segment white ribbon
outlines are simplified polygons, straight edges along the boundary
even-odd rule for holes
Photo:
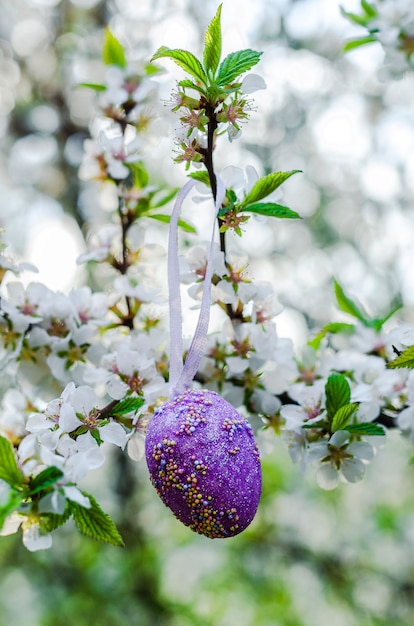
[[[200,311],[196,329],[184,365],[183,364],[182,320],[178,254],[178,236],[177,232],[179,215],[183,202],[197,181],[191,180],[186,183],[177,196],[172,212],[169,229],[168,268],[170,331],[170,358],[169,381],[170,397],[172,398],[184,392],[190,386],[199,366],[206,342],[209,324],[211,301],[211,281],[213,274],[214,241],[216,218],[222,204],[225,194],[225,188],[221,179],[217,177],[217,190],[212,231],[205,274]]]

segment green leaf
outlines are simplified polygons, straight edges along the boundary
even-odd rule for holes
[[[179,49],[171,49],[165,46],[161,46],[153,56],[151,60],[162,58],[170,58],[175,61],[175,63],[203,84],[206,85],[207,81],[207,77],[203,68],[200,62],[191,52]]]
[[[178,221],[178,227],[182,229],[185,232],[193,234],[197,234],[197,229],[189,223],[186,221],[180,218]]]
[[[132,172],[133,179],[134,185],[140,189],[144,188],[148,185],[149,179],[149,175],[146,169],[142,163],[138,162],[128,163],[128,166]]]
[[[405,350],[394,360],[387,364],[387,367],[391,369],[403,368],[414,369],[414,346],[410,346]]]
[[[377,40],[376,38],[370,35],[363,37],[357,39],[351,40],[344,44],[343,49],[346,52],[357,48],[367,44],[376,42]]]
[[[146,217],[165,223],[170,223],[171,219],[171,215],[159,214],[149,214],[144,217]],[[184,231],[189,233],[193,233],[193,234],[197,232],[195,228],[191,225],[185,221],[180,218],[178,221],[178,226]]]
[[[250,191],[243,200],[242,205],[244,207],[257,202],[271,194],[274,191],[285,181],[290,177],[301,170],[294,170],[287,172],[275,172],[261,178],[255,183]]]
[[[370,324],[375,331],[378,332],[381,330],[386,321],[387,321],[398,311],[402,308],[402,304],[400,303],[396,303],[391,309],[388,314],[381,318],[375,318],[371,320]]]
[[[349,334],[353,333],[356,327],[352,324],[337,322],[328,324],[311,340],[307,342],[309,346],[317,350],[325,336],[330,333],[334,334],[342,332]]]
[[[247,49],[233,52],[226,56],[220,65],[218,70],[218,74],[215,82],[219,86],[225,86],[232,82],[242,74],[250,69],[259,62],[262,52],[257,52],[250,49]]]
[[[102,84],[98,84],[86,82],[85,82],[78,84],[78,87],[83,87],[92,89],[96,91],[102,92],[107,90],[107,88],[106,86]]]
[[[140,397],[127,397],[116,405],[112,411],[112,415],[124,415],[131,412],[135,412],[141,408],[145,403],[144,398]]]
[[[346,18],[352,22],[356,24],[361,26],[366,27],[368,23],[370,20],[364,15],[359,15],[355,13],[346,11],[343,7],[340,7],[341,14]]]
[[[94,498],[89,494],[82,492],[91,502],[91,508],[86,508],[73,501],[70,502],[70,508],[76,525],[81,533],[96,540],[114,545],[123,547],[124,543],[114,523],[109,516],[101,508]]]
[[[98,445],[99,446],[103,445],[103,441],[100,435],[99,429],[97,428],[93,428],[95,429],[91,429],[90,432],[91,436],[94,438]]]
[[[302,424],[301,427],[303,429],[310,429],[308,430],[316,429],[320,429],[329,430],[329,425],[327,421],[325,420],[320,420],[320,421],[309,423]]]
[[[156,74],[158,74],[163,70],[158,66],[156,65],[151,63],[147,63],[145,66],[145,74],[148,76],[152,76]]]
[[[0,478],[13,487],[19,487],[23,484],[24,476],[17,464],[13,448],[11,442],[6,438],[0,435]]]
[[[20,505],[22,501],[23,497],[22,493],[10,488],[9,493],[8,501],[0,507],[0,530],[1,530],[7,517],[17,509]]]
[[[186,79],[179,81],[178,84],[181,87],[186,88],[190,88],[195,90],[202,94],[205,94],[205,92],[201,87],[197,85],[192,81],[188,79]]]
[[[41,472],[31,481],[29,493],[32,494],[39,492],[56,483],[59,479],[63,477],[63,472],[58,468],[54,466],[50,466]]]
[[[198,170],[187,175],[191,178],[201,182],[205,184],[209,187],[210,187],[210,179],[207,171],[203,170]]]
[[[257,214],[261,214],[267,216],[288,219],[300,219],[300,215],[296,212],[292,210],[285,206],[274,203],[255,203],[249,205],[245,207],[241,206],[241,210],[247,212],[252,212]]]
[[[351,433],[356,434],[363,436],[385,436],[385,429],[381,425],[371,422],[362,422],[360,423],[347,425],[345,430]]]
[[[234,209],[234,206],[230,205],[226,206],[225,206],[220,209],[217,214],[218,217],[221,218],[230,212]]]
[[[352,416],[354,415],[358,408],[358,404],[354,403],[345,405],[338,409],[334,416],[332,420],[331,428],[332,432],[339,430],[348,429],[347,425]]]
[[[369,321],[361,310],[345,293],[343,289],[338,282],[334,279],[334,286],[335,294],[338,306],[341,310],[345,312],[354,317],[360,321],[366,326],[371,326]]]
[[[227,88],[218,87],[216,84],[213,84],[208,87],[206,91],[206,98],[210,103],[215,102],[222,101],[227,98],[228,95],[237,91],[240,87],[241,83],[233,83],[231,87]]]
[[[365,0],[361,0],[361,5],[367,16],[371,18],[375,18],[377,15],[377,11],[375,7]]]
[[[347,378],[341,374],[337,373],[333,373],[329,377],[325,386],[326,402],[326,408],[329,420],[332,420],[339,409],[344,406],[350,403],[351,390]]]
[[[124,48],[120,42],[112,33],[107,27],[105,31],[103,50],[103,60],[106,65],[114,65],[119,67],[125,70],[127,63]]]
[[[362,15],[347,11],[341,6],[340,8],[341,14],[352,22],[360,26],[364,27],[368,27],[370,21],[377,16],[377,12],[374,6],[363,0],[361,2],[361,6],[364,12]]]
[[[221,14],[222,4],[220,4],[214,17],[210,23],[205,34],[203,58],[204,67],[207,73],[214,77],[220,62],[222,47],[221,22]]]
[[[335,294],[338,306],[341,310],[358,319],[362,324],[378,333],[386,322],[401,308],[401,303],[394,303],[391,309],[384,317],[369,319],[362,309],[352,300],[345,293],[343,289],[338,282],[334,279],[334,286]]]
[[[153,204],[151,202],[151,207],[154,208],[159,208],[165,205],[173,199],[176,195],[179,190],[177,187],[170,190],[163,196]]]

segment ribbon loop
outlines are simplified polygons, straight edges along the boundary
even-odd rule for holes
[[[168,260],[169,311],[170,345],[169,382],[170,396],[175,388],[183,368],[182,318],[180,288],[178,249],[178,224],[179,216],[183,202],[195,184],[196,180],[190,180],[183,187],[178,194],[172,212],[169,227]]]
[[[179,214],[183,203],[196,181],[192,180],[186,183],[178,195],[172,213],[169,232],[168,266],[170,325],[170,397],[177,396],[189,387],[197,371],[206,343],[210,316],[211,298],[211,280],[213,275],[214,241],[216,218],[225,196],[225,187],[223,181],[217,176],[217,191],[215,205],[215,212],[204,280],[200,312],[195,332],[184,365],[182,363],[183,348],[182,339],[182,320],[180,290],[178,254],[178,241],[177,230]]]

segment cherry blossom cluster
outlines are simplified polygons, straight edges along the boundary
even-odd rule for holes
[[[145,153],[157,123],[156,66],[131,67],[121,43],[107,30],[104,44],[105,84],[87,86],[96,90],[99,110],[93,138],[87,141],[79,176],[90,185],[112,186],[117,206],[88,238],[88,249],[78,261],[89,265],[96,289],[86,285],[64,293],[55,292],[37,281],[25,286],[15,278],[27,266],[15,263],[4,245],[0,249],[0,349],[3,393],[0,412],[0,534],[10,534],[22,528],[24,545],[31,551],[51,547],[52,532],[72,517],[81,533],[122,546],[122,541],[113,523],[81,485],[85,475],[103,465],[108,445],[116,446],[137,461],[142,457],[146,424],[168,396],[169,358],[165,288],[156,281],[159,266],[165,266],[165,251],[148,243],[145,234],[149,219],[161,226],[171,218],[168,207],[178,190],[151,183],[145,164]],[[219,225],[219,240],[212,249],[190,224],[180,221],[188,243],[180,261],[181,280],[197,307],[200,303],[209,259],[213,264],[210,305],[220,311],[223,321],[221,329],[210,333],[193,386],[217,392],[243,416],[264,427],[262,443],[267,448],[269,432],[283,437],[293,461],[315,472],[317,483],[324,489],[334,489],[340,481],[355,482],[363,478],[366,467],[384,441],[387,429],[398,429],[412,442],[414,435],[414,325],[394,323],[395,309],[382,319],[373,319],[335,282],[337,305],[348,321],[334,321],[315,333],[298,353],[290,339],[278,336],[277,317],[282,309],[271,283],[255,281],[249,270],[249,257],[228,246],[228,230],[242,236],[253,214],[265,219],[298,219],[298,213],[281,204],[281,185],[299,171],[275,172],[260,177],[250,165],[244,171],[231,165],[216,172],[213,155],[221,142],[235,139],[252,106],[246,95],[265,84],[248,71],[260,61],[260,53],[246,49],[221,58],[220,7],[207,30],[202,63],[188,51],[160,48],[153,58],[174,60],[189,76],[178,83],[173,106],[183,127],[175,137],[181,147],[176,162],[184,162],[189,177],[197,181],[193,204],[194,219],[222,197],[217,194],[218,180],[224,187],[224,197],[215,218]],[[386,31],[386,3],[378,10],[366,2],[362,4],[377,32]],[[397,26],[404,23],[407,42],[412,18],[408,4],[400,1]]]
[[[228,54],[222,61],[221,10],[223,5],[220,5],[206,32],[202,63],[191,52],[180,49],[173,50],[163,46],[152,56],[153,60],[169,58],[186,71],[188,77],[178,82],[177,90],[173,92],[169,105],[173,112],[178,114],[181,125],[177,132],[176,142],[178,147],[176,162],[185,162],[187,171],[192,163],[198,165],[203,163],[211,175],[212,142],[221,134],[227,132],[230,142],[239,137],[241,133],[241,126],[249,117],[253,104],[249,97],[251,93],[266,88],[265,82],[261,76],[254,74],[244,74],[258,63],[261,53],[248,49]]]
[[[39,498],[26,498],[18,512],[13,512],[5,521],[1,534],[7,534],[22,526],[24,543],[30,550],[48,547],[51,543],[50,531],[54,527],[49,515],[63,516],[72,502],[88,507],[88,496],[83,495],[76,485],[88,472],[101,466],[105,460],[102,443],[109,443],[127,450],[131,458],[138,461],[143,453],[143,439],[148,409],[166,394],[166,382],[161,372],[166,369],[165,332],[159,331],[155,320],[144,313],[145,299],[137,301],[136,294],[130,296],[131,305],[137,312],[135,322],[137,327],[126,334],[117,307],[124,305],[125,296],[122,289],[112,294],[94,293],[87,286],[72,290],[68,295],[53,292],[40,283],[31,283],[25,290],[20,282],[8,282],[2,302],[2,315],[0,329],[2,352],[2,365],[13,385],[3,394],[0,424],[0,435],[13,445],[22,487],[30,488],[36,478],[49,468],[56,468],[53,485],[41,490]],[[54,399],[57,390],[64,388],[60,396]]]
[[[204,160],[207,147],[207,131],[208,123],[212,119],[210,103],[206,100],[204,95],[197,99],[187,93],[189,89],[194,93],[194,86],[182,82],[178,87],[177,91],[172,94],[170,105],[173,112],[177,112],[181,125],[177,132],[177,155],[174,160],[178,163],[185,162],[187,171],[191,164],[201,164]],[[248,95],[260,89],[265,89],[265,82],[261,76],[254,74],[248,74],[239,85],[235,85],[220,96],[220,107],[214,107],[214,113],[218,134],[227,133],[229,140],[233,141],[241,136],[242,124],[248,120],[253,104]],[[232,91],[230,96],[228,91]]]
[[[154,251],[145,242],[144,217],[166,221],[159,211],[176,191],[150,185],[142,160],[156,105],[156,86],[147,75],[152,71],[127,65],[124,50],[111,32],[106,31],[103,57],[107,67],[104,85],[85,84],[97,91],[100,111],[94,128],[100,129],[95,138],[87,141],[80,176],[99,185],[112,185],[118,204],[110,222],[90,234],[88,249],[77,261],[107,268],[110,290],[94,291],[88,286],[73,289],[67,294],[55,292],[37,281],[25,287],[17,280],[6,280],[2,286],[0,327],[1,365],[9,384],[3,395],[0,422],[1,463],[6,469],[0,472],[1,496],[1,534],[9,534],[22,527],[24,544],[32,551],[51,546],[51,532],[72,516],[82,533],[120,546],[122,542],[113,524],[92,497],[83,493],[77,485],[90,470],[99,468],[105,461],[104,444],[111,444],[127,451],[134,460],[142,458],[145,427],[149,412],[167,393],[167,335],[160,322],[165,314],[165,297],[148,271],[149,263],[157,262],[162,251]],[[14,263],[3,245],[0,258],[1,280],[30,266]],[[98,518],[102,521],[101,534],[92,528]]]
[[[248,258],[228,254],[230,273],[223,273],[223,259],[217,249],[215,263],[216,274],[212,294],[212,302],[224,309],[230,304],[237,313],[236,322],[228,321],[220,332],[210,334],[198,375],[199,380],[218,392],[236,407],[241,407],[251,416],[260,416],[267,428],[282,436],[293,461],[299,463],[303,471],[308,467],[315,469],[318,483],[323,489],[334,489],[339,481],[354,482],[362,479],[367,465],[384,442],[386,430],[397,428],[410,439],[414,438],[414,414],[412,406],[413,373],[395,359],[396,352],[404,354],[414,342],[414,326],[399,324],[387,332],[356,320],[354,324],[332,323],[304,347],[301,354],[295,353],[291,340],[277,336],[277,316],[281,309],[270,283],[251,283],[245,270],[248,265]],[[185,282],[191,282],[188,293],[198,301],[206,253],[201,245],[189,250],[183,266]],[[332,396],[338,395],[339,403],[332,408]],[[335,384],[343,387],[342,392]]]

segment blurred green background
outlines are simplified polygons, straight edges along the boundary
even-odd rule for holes
[[[114,454],[103,473],[92,475],[87,486],[116,521],[127,546],[123,549],[93,543],[75,533],[69,524],[55,534],[53,550],[31,554],[22,547],[20,536],[3,537],[0,542],[0,626],[153,626],[411,626],[414,622],[414,502],[409,445],[393,432],[359,485],[344,485],[327,494],[316,487],[311,474],[305,477],[293,466],[282,443],[267,431],[259,435],[264,471],[264,492],[257,517],[246,532],[230,540],[210,540],[193,534],[170,516],[149,484],[146,467]],[[289,181],[282,201],[305,217],[298,224],[259,225],[240,242],[251,258],[252,275],[272,280],[285,309],[278,321],[278,335],[292,337],[298,350],[306,339],[306,327],[316,328],[336,316],[331,285],[334,276],[376,316],[386,311],[392,299],[401,296],[406,320],[411,318],[414,304],[413,245],[414,144],[413,77],[387,83],[381,76],[382,53],[377,45],[343,56],[342,45],[355,31],[341,16],[335,0],[225,0],[222,17],[226,52],[246,46],[265,51],[259,68],[269,87],[255,98],[257,108],[239,143],[228,145],[218,158],[219,165],[251,163],[263,172],[299,168],[305,173]],[[64,291],[86,279],[74,260],[84,248],[83,235],[89,222],[100,222],[94,210],[97,194],[78,182],[77,172],[89,124],[96,111],[93,94],[76,88],[77,83],[102,76],[101,52],[103,28],[107,23],[138,59],[148,59],[160,44],[200,51],[203,31],[217,9],[217,1],[165,0],[1,0],[0,43],[0,224],[19,255],[40,265],[39,280]],[[181,184],[185,173],[171,162],[172,138],[167,138],[149,159],[149,168],[155,177],[163,150],[167,183]],[[167,76],[162,87],[166,99],[173,83]],[[347,10],[356,10],[357,2],[343,1]]]
[[[357,485],[341,487],[334,492],[323,492],[314,485],[311,476],[305,480],[291,464],[286,452],[279,441],[263,458],[264,490],[258,514],[251,526],[239,536],[228,540],[210,540],[192,533],[173,518],[156,496],[148,481],[145,466],[113,459],[119,473],[112,484],[110,476],[96,478],[93,490],[103,507],[112,514],[125,540],[125,549],[95,543],[79,535],[68,525],[55,535],[53,548],[47,552],[27,553],[18,536],[3,537],[0,543],[0,623],[9,626],[130,625],[135,626],[280,626],[389,626],[393,624],[411,626],[414,619],[414,499],[412,492],[413,469],[407,467],[407,444],[394,438],[369,467],[366,479]]]

